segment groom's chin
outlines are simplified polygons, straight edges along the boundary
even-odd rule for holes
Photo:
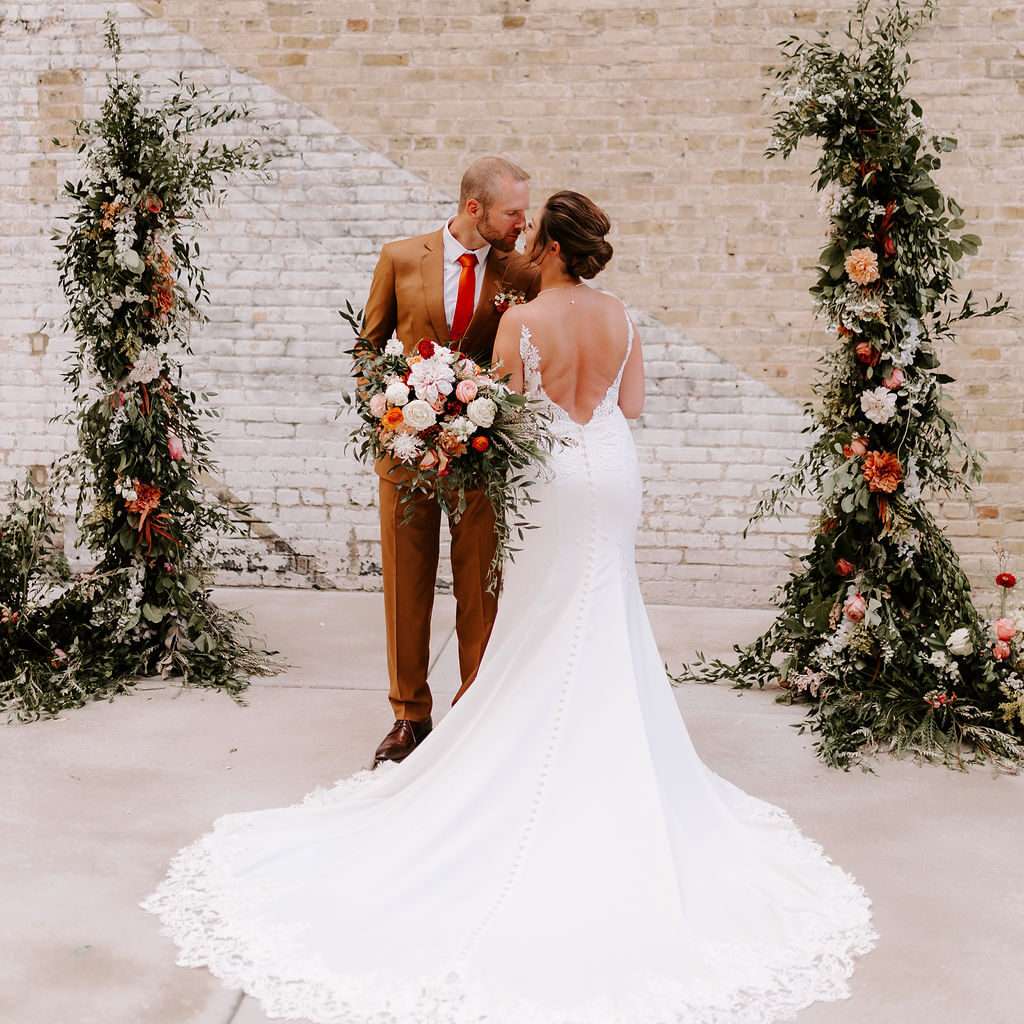
[[[492,247],[506,253],[511,252],[516,250],[518,238],[515,239],[501,238],[491,242]]]

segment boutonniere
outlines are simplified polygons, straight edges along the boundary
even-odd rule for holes
[[[511,290],[497,293],[494,298],[494,306],[499,315],[503,314],[510,306],[526,303],[527,300],[524,292]]]

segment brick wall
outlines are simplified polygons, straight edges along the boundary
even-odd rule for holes
[[[577,187],[604,205],[613,219],[616,260],[598,282],[627,299],[641,327],[651,389],[648,410],[635,431],[645,470],[645,518],[638,555],[647,598],[662,602],[763,605],[806,541],[806,502],[790,517],[739,535],[757,496],[803,441],[801,409],[825,332],[811,318],[807,293],[824,230],[809,183],[811,151],[786,164],[764,161],[767,115],[760,98],[778,37],[841,23],[844,11],[825,3],[726,2],[632,6],[565,0],[501,0],[453,16],[449,4],[291,2],[171,0],[117,5],[127,64],[157,83],[179,70],[250,102],[259,119],[276,123],[293,153],[275,164],[272,182],[242,184],[212,216],[206,243],[212,320],[195,336],[194,380],[218,391],[221,475],[211,488],[252,502],[259,516],[247,539],[224,549],[224,581],[368,588],[379,586],[374,477],[347,456],[333,406],[346,379],[347,330],[335,313],[347,298],[361,305],[378,248],[390,238],[434,228],[450,211],[462,166],[479,152],[502,151],[531,170],[534,201],[561,187]],[[73,156],[51,146],[73,117],[94,113],[103,91],[102,4],[9,4],[0,23],[0,92],[7,115],[0,124],[0,281],[5,299],[0,311],[0,482],[47,463],[69,441],[46,421],[66,403],[59,372],[70,341],[59,332],[61,308],[50,239],[61,181],[75,173]],[[940,179],[986,244],[962,284],[983,293],[1001,289],[1024,306],[1024,213],[1017,176],[1024,144],[1024,8],[948,2],[918,44],[913,86],[935,128],[959,135],[962,149],[948,157]],[[960,345],[946,355],[956,412],[972,440],[990,454],[986,477],[972,504],[948,501],[941,511],[969,571],[983,588],[991,577],[994,539],[1024,555],[1024,489],[1016,469],[1024,417],[1024,370],[1019,321],[1005,318],[964,331]]]

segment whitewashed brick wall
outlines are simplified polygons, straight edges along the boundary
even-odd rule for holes
[[[393,238],[433,229],[449,214],[466,155],[459,124],[437,125],[411,148],[432,153],[429,169],[367,132],[347,135],[344,120],[289,86],[286,49],[296,50],[294,19],[318,10],[323,38],[365,33],[364,48],[388,57],[396,41],[418,33],[425,47],[435,38],[431,25],[349,19],[343,29],[331,24],[333,4],[228,4],[229,12],[252,21],[244,33],[252,51],[244,61],[224,53],[183,16],[201,8],[185,3],[116,4],[128,66],[157,84],[179,71],[249,103],[257,120],[273,123],[291,152],[274,163],[270,182],[239,182],[212,216],[202,247],[211,295],[210,323],[196,334],[192,381],[217,391],[216,454],[223,470],[211,489],[251,502],[259,517],[245,540],[225,544],[221,580],[228,583],[373,589],[380,587],[375,476],[345,453],[346,420],[334,420],[336,403],[348,377],[349,330],[335,312],[348,300],[361,306],[380,245]],[[650,385],[647,411],[635,430],[645,476],[645,513],[638,554],[647,599],[666,603],[762,606],[806,543],[807,501],[796,515],[740,533],[761,491],[804,442],[801,393],[780,393],[777,376],[755,371],[744,316],[746,280],[730,280],[724,297],[710,259],[682,275],[698,281],[711,311],[731,296],[736,315],[717,314],[717,327],[700,308],[701,292],[654,274],[658,265],[638,257],[636,241],[617,242],[621,271],[602,282],[628,301],[640,327]],[[49,145],[51,135],[66,135],[68,118],[94,115],[104,90],[103,4],[9,4],[0,23],[0,96],[6,116],[0,124],[0,288],[0,483],[45,465],[71,441],[47,419],[67,406],[59,374],[71,341],[58,330],[62,308],[49,232],[59,213],[59,182],[76,174],[74,155]],[[733,192],[737,220],[710,224],[703,248],[723,234],[731,250],[766,251],[754,194],[773,185],[739,179],[717,185]],[[991,539],[969,528],[978,519],[966,505],[950,509],[957,544],[975,573],[986,573]],[[403,97],[386,98],[378,113],[382,123],[429,97],[411,74]],[[552,55],[534,38],[520,49],[530,76],[543,74]],[[801,207],[791,228],[812,263],[818,243]],[[677,65],[680,89],[708,55],[688,52]],[[533,166],[500,132],[486,141]],[[805,296],[806,283],[787,266],[784,287]],[[649,245],[657,251],[663,240],[657,214],[651,219]],[[631,31],[656,40],[657,16]],[[609,171],[604,187],[627,189],[628,183]],[[533,189],[536,202],[551,176],[547,167]],[[600,167],[579,170],[582,190]],[[448,565],[442,565],[440,587],[450,586]],[[371,65],[398,74],[404,64]],[[330,73],[347,82],[350,74],[340,66]],[[312,53],[318,36],[301,36]],[[604,11],[605,26],[620,15]]]

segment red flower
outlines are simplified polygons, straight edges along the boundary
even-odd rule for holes
[[[995,585],[1009,589],[1014,587],[1016,583],[1016,578],[1012,573],[1006,572],[1000,572],[995,578]]]
[[[423,339],[418,343],[417,350],[420,356],[425,359],[428,359],[433,356],[435,349],[435,345],[433,341],[429,339]]]
[[[159,213],[162,208],[162,202],[159,197],[151,195],[146,198],[144,205],[147,211],[151,213]]]
[[[475,451],[482,453],[488,450],[490,443],[489,439],[483,435],[477,435],[472,438],[471,445]]]
[[[507,302],[495,303],[496,311],[500,314],[506,312],[509,307],[509,303]]]
[[[891,236],[886,235],[884,242],[884,255],[889,258],[892,258],[896,253],[896,249],[895,244]]]
[[[855,355],[858,361],[863,364],[869,366],[876,366],[881,357],[881,353],[870,342],[862,341],[855,346]]]
[[[855,570],[855,566],[847,560],[842,557],[835,562],[835,571],[842,577],[849,577]]]

